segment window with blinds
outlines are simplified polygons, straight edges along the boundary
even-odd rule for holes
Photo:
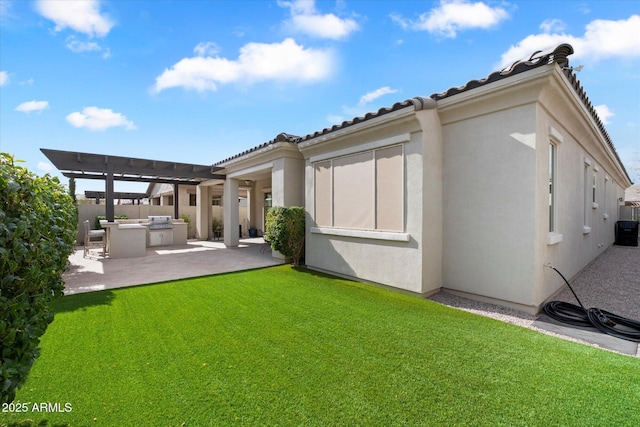
[[[402,145],[387,147],[325,160],[314,164],[315,220],[317,226],[354,229],[390,231],[404,231],[404,172],[403,149]]]

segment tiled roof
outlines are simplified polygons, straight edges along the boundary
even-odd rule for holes
[[[500,71],[494,72],[484,79],[470,81],[463,86],[450,88],[444,92],[432,94],[429,98],[418,97],[395,103],[390,107],[382,108],[375,112],[371,112],[333,126],[306,135],[302,137],[281,133],[274,139],[217,163],[214,165],[219,165],[274,144],[281,142],[299,143],[346,128],[383,115],[408,107],[413,106],[417,110],[435,107],[435,102],[518,74],[536,68],[556,62],[563,70],[569,81],[596,123],[603,137],[611,149],[628,178],[630,178],[620,159],[608,134],[586,94],[569,65],[568,56],[574,53],[573,47],[568,44],[561,44],[555,47],[542,51],[537,51],[528,57],[515,62],[511,66]]]
[[[309,134],[301,138],[298,142],[300,142],[333,132],[371,119],[377,117],[402,109],[413,105],[416,110],[428,108],[427,104],[434,104],[430,106],[435,108],[435,103],[434,103],[428,99],[417,97],[393,104],[393,106],[379,109],[377,112],[372,112],[368,113],[363,116],[354,118],[352,120],[346,121],[328,128]]]
[[[630,177],[619,156],[611,139],[597,113],[586,94],[582,86],[574,73],[569,69],[564,71],[572,86],[583,103],[591,115],[606,142],[611,149],[630,182],[631,181]]]
[[[273,139],[257,146],[244,151],[240,153],[218,162],[213,165],[218,166],[223,164],[227,162],[241,157],[256,151],[258,151],[272,145],[283,142],[296,143],[299,141],[300,137],[294,135],[288,134],[283,132],[279,134]]]
[[[568,61],[567,57],[574,52],[572,47],[567,44],[562,44],[554,48],[543,51],[537,51],[527,58],[514,62],[511,66],[500,71],[494,72],[484,79],[469,81],[465,86],[451,88],[444,92],[431,95],[431,98],[437,101],[470,90],[480,87],[529,70],[555,62],[562,67],[568,67]]]
[[[429,97],[435,101],[467,91],[505,78],[520,73],[524,71],[554,62],[558,62],[562,66],[568,65],[568,61],[567,56],[573,53],[573,48],[567,44],[562,44],[555,48],[544,51],[540,51],[536,52],[527,58],[516,62],[506,69],[501,71],[492,73],[489,77],[479,80],[473,80],[469,82],[464,86],[452,88],[444,92],[432,95]],[[362,122],[412,105],[418,109],[426,108],[426,98],[417,97],[415,98],[396,103],[391,108],[382,108],[375,112],[367,114],[328,128],[307,135],[301,138],[300,142],[330,133]]]

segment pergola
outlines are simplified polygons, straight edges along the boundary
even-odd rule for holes
[[[40,148],[44,155],[68,178],[85,179],[96,179],[105,180],[106,218],[109,222],[113,222],[115,217],[114,204],[115,195],[114,188],[114,181],[126,181],[156,183],[174,184],[174,217],[178,218],[178,185],[197,185],[205,181],[213,179],[225,179],[225,175],[217,173],[223,168],[211,165],[202,165],[107,155],[56,150]]]
[[[146,193],[126,192],[114,192],[114,199],[122,199],[131,200],[133,204],[136,200],[139,206],[141,200],[150,196]],[[99,199],[106,199],[106,192],[102,191],[96,191],[86,190],[84,194],[87,199],[95,199],[97,205],[99,203]]]

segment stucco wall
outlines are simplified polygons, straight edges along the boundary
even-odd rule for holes
[[[562,87],[551,86],[541,95],[541,102],[538,109],[540,144],[544,144],[551,133],[556,134],[558,159],[557,190],[558,194],[558,222],[557,231],[563,238],[555,244],[549,244],[545,238],[547,234],[548,215],[540,217],[539,254],[537,266],[541,271],[536,293],[536,303],[541,304],[564,286],[562,279],[553,271],[542,266],[549,263],[562,272],[569,279],[577,274],[615,241],[615,225],[619,215],[618,198],[623,197],[626,178],[612,159],[612,154],[602,142],[601,137],[595,129],[591,118],[579,105],[563,104],[561,99]],[[539,167],[544,171],[548,170],[548,157],[541,152]],[[596,178],[596,205],[592,204],[592,178],[595,171]],[[539,203],[544,204],[545,195],[540,193]],[[585,192],[585,167],[587,172],[587,180]]]
[[[443,210],[443,286],[449,289],[529,306],[533,303],[533,268],[535,231],[536,153],[532,143],[535,132],[535,104],[526,104],[506,110],[490,111],[462,120],[443,124]]]
[[[357,128],[345,135],[328,142],[320,143],[302,150],[307,160],[305,178],[305,205],[307,213],[306,264],[311,268],[332,272],[419,293],[425,292],[422,285],[423,263],[422,254],[423,152],[423,135],[417,120],[413,116],[409,119],[390,123],[379,123],[374,132],[369,129],[363,129],[359,133]],[[397,144],[400,139],[404,147],[404,163],[405,177],[404,200],[405,232],[409,241],[399,241],[343,235],[320,234],[311,230],[317,226],[314,221],[314,159],[365,151],[381,144]],[[365,236],[375,237],[378,232],[370,231]]]

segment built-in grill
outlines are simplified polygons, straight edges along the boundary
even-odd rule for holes
[[[160,230],[171,229],[173,228],[172,221],[172,216],[148,216],[149,224],[149,230]]]

